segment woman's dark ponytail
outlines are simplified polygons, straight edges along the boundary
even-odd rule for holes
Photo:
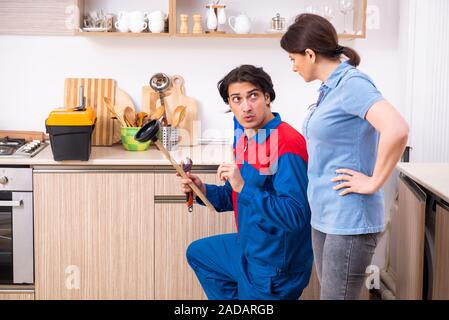
[[[283,36],[281,40],[281,47],[288,52],[291,53],[305,54],[306,49],[311,49],[318,55],[333,60],[339,59],[343,55],[349,58],[349,63],[357,68],[361,61],[359,54],[353,49],[349,47],[340,46],[338,43],[338,35],[333,25],[326,19],[318,15],[310,14],[301,14],[296,18],[294,22]]]
[[[359,54],[353,49],[349,47],[342,47],[342,54],[349,58],[349,64],[350,64],[355,67],[359,66],[361,62],[361,59]]]

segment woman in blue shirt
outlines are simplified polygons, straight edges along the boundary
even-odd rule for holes
[[[320,16],[311,14],[299,15],[280,41],[282,48],[287,51],[293,63],[293,71],[298,73],[307,83],[318,79],[322,82],[317,103],[311,106],[309,114],[304,123],[303,132],[306,139],[309,156],[308,175],[309,179],[308,198],[312,212],[312,242],[317,273],[321,286],[321,299],[357,299],[364,282],[366,268],[370,265],[377,243],[377,235],[384,230],[384,203],[382,187],[402,155],[408,138],[408,125],[392,105],[384,99],[370,78],[356,68],[360,63],[360,58],[355,50],[339,45],[336,31],[332,24]],[[342,56],[349,59],[342,62]]]

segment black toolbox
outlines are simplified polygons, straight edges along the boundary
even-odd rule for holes
[[[95,127],[96,117],[95,113],[92,108],[88,107],[82,110],[76,108],[64,109],[56,109],[50,113],[50,115],[46,121],[46,131],[50,137],[50,142],[53,154],[54,160],[59,161],[70,160],[89,161],[91,150],[91,140],[93,131]]]

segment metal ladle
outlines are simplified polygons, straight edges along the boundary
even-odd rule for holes
[[[161,127],[161,123],[157,120],[152,120],[146,124],[138,131],[134,137],[135,140],[139,142],[146,142],[151,140],[167,159],[183,179],[190,179],[185,172],[176,162],[171,156],[167,150],[161,143],[158,139],[157,135]],[[215,211],[214,207],[208,200],[201,190],[200,190],[193,182],[189,184],[192,189],[198,196],[208,208],[210,211]]]
[[[159,93],[159,97],[161,102],[161,106],[165,109],[164,98],[164,94],[166,90],[170,87],[171,83],[170,79],[166,74],[162,73],[158,73],[154,75],[150,79],[149,83],[151,88]],[[167,125],[167,119],[166,121],[165,111],[162,119],[162,123],[163,125]]]

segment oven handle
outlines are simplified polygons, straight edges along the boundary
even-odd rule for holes
[[[20,200],[16,201],[0,201],[0,207],[21,207],[23,204],[23,200]]]

